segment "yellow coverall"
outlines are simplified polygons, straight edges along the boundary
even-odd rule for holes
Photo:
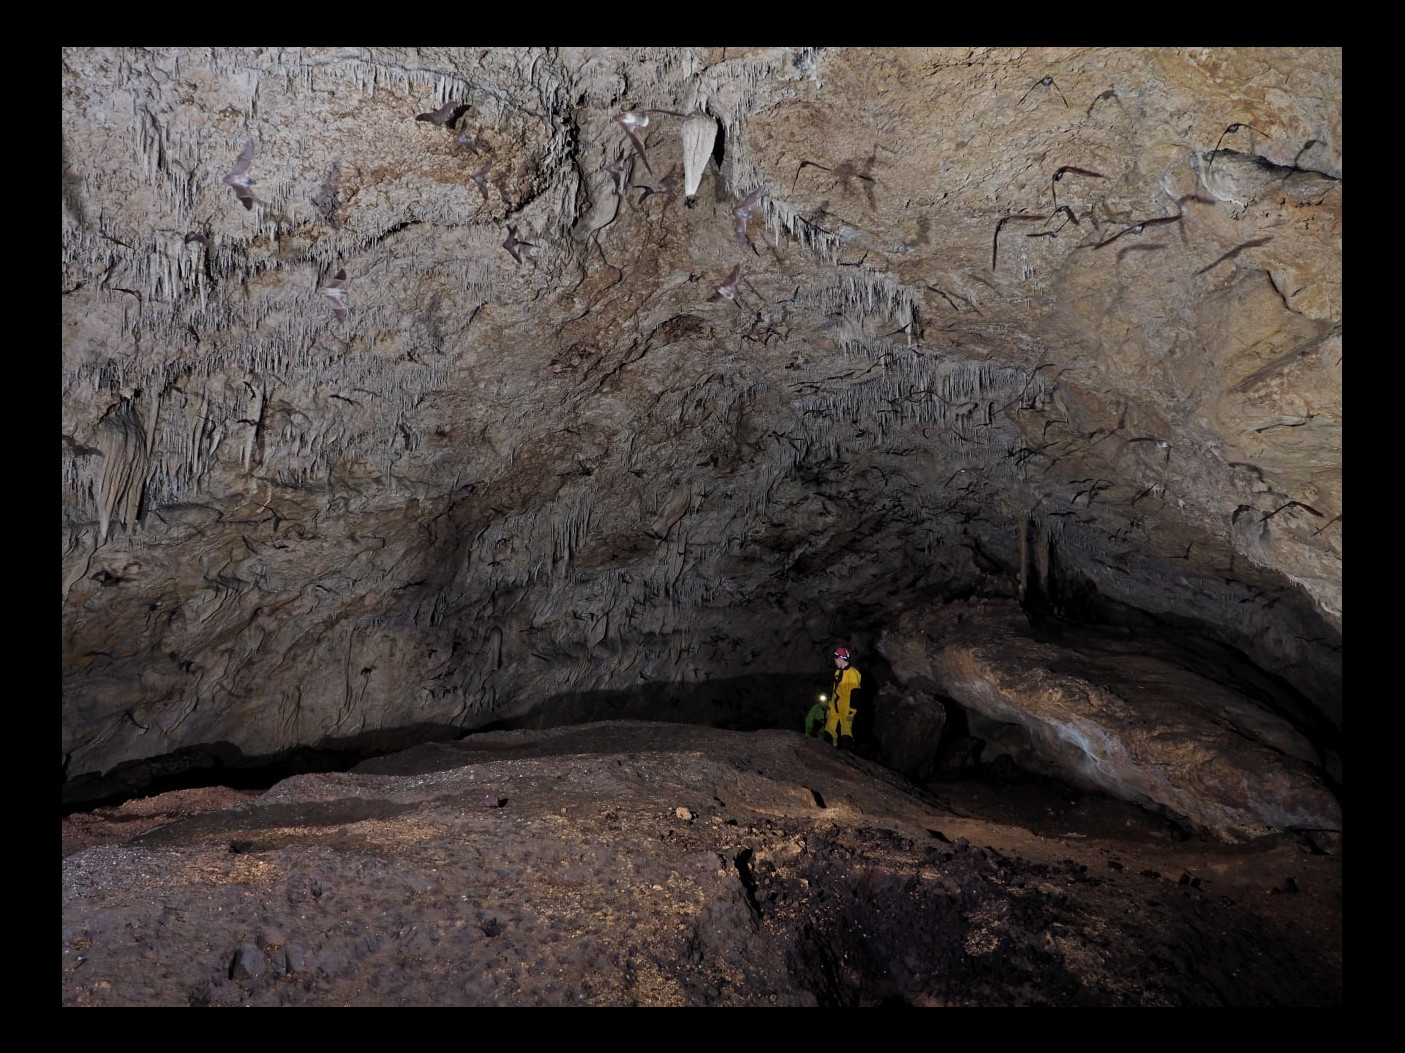
[[[836,668],[834,674],[834,688],[830,700],[825,726],[825,731],[833,745],[838,743],[838,736],[853,736],[852,726],[856,711],[852,707],[850,694],[861,686],[861,677],[859,671],[851,667],[841,669]]]

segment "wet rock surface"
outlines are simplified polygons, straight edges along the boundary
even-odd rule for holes
[[[212,789],[170,794],[64,819],[62,1004],[69,1005],[1341,1005],[1341,833],[1283,833],[1236,845],[1198,838],[1160,815],[1064,783],[978,764],[918,786],[874,762],[786,731],[739,732],[683,725],[616,721],[550,730],[490,732],[366,761],[351,772],[294,776],[260,794]]]

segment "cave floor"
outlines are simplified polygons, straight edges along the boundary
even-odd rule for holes
[[[349,773],[296,776],[263,793],[216,787],[182,790],[63,818],[63,1005],[1342,1005],[1342,835],[1287,833],[1236,846],[1197,838],[1139,807],[1042,778],[958,778],[915,787],[878,765],[787,731],[748,733],[623,721],[543,732],[497,732],[372,760]]]

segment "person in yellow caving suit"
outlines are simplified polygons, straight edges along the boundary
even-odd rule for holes
[[[850,651],[843,647],[836,647],[832,653],[835,666],[833,690],[830,697],[824,730],[832,745],[852,748],[854,744],[853,733],[853,722],[857,711],[853,708],[852,693],[861,688],[861,673],[850,665]]]

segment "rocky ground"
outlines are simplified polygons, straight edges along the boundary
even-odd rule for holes
[[[347,773],[295,775],[263,793],[218,788],[176,791],[63,819],[62,1005],[1342,1005],[1342,835],[1289,833],[1234,846],[1193,837],[1166,819],[1125,803],[992,764],[916,787],[879,765],[788,731],[740,732],[674,724],[615,721],[542,731],[496,731],[367,761]]]

